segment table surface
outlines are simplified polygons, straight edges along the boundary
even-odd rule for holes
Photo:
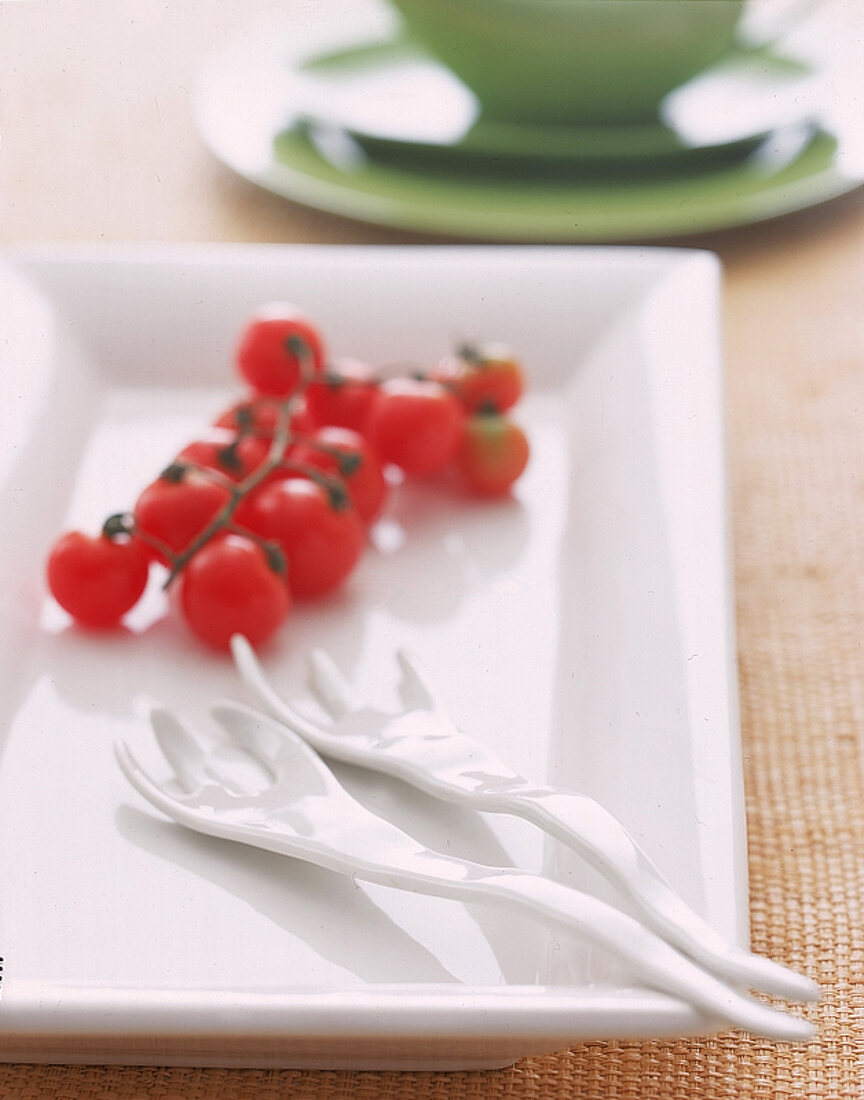
[[[594,1043],[489,1073],[417,1074],[0,1065],[0,1096],[32,1097],[437,1096],[452,1096],[676,1098],[757,1097],[860,1097],[864,1082],[864,694],[860,655],[864,612],[864,572],[859,568],[864,525],[864,190],[832,203],[773,222],[674,243],[714,250],[723,262],[729,457],[751,877],[753,948],[807,971],[823,984],[824,999],[810,1011],[820,1030],[812,1044],[790,1047],[737,1035],[670,1043]],[[373,227],[305,209],[246,184],[215,161],[201,145],[190,116],[189,91],[202,56],[274,5],[272,0],[182,0],[173,4],[142,0],[0,2],[0,244],[40,241],[213,241],[385,243],[435,243],[436,239]],[[849,31],[864,46],[864,12]]]

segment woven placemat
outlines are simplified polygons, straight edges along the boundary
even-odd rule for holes
[[[864,724],[864,573],[859,567],[864,531],[864,331],[860,344],[834,340],[831,360],[819,356],[819,337],[853,291],[864,302],[864,262],[856,263],[856,280],[826,285],[815,303],[805,288],[769,282],[768,298],[751,304],[748,279],[736,281],[728,305],[735,318],[729,357],[730,457],[739,631],[741,699],[751,866],[752,934],[754,949],[813,975],[824,987],[824,999],[809,1010],[820,1029],[813,1043],[789,1046],[733,1034],[702,1041],[590,1043],[552,1057],[524,1060],[509,1069],[478,1073],[371,1073],[106,1067],[0,1066],[0,1096],[28,1100],[116,1100],[144,1097],[160,1100],[274,1100],[278,1097],[363,1098],[517,1098],[601,1100],[861,1100],[864,1092],[864,797],[861,760]],[[783,325],[786,348],[791,325],[803,351],[793,361],[778,353],[771,326]]]

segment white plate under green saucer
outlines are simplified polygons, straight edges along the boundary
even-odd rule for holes
[[[568,155],[542,173],[529,173],[480,148],[478,159],[427,160],[377,155],[336,117],[308,125],[297,125],[309,104],[298,99],[298,74],[326,69],[323,58],[356,53],[359,73],[369,72],[370,54],[379,43],[382,65],[389,64],[398,27],[392,13],[378,0],[355,0],[347,11],[341,5],[338,19],[328,18],[329,0],[322,0],[311,9],[300,9],[237,40],[212,57],[202,73],[195,100],[198,130],[213,153],[240,175],[269,190],[310,207],[369,222],[418,231],[482,239],[587,242],[670,237],[760,221],[829,200],[864,183],[864,132],[854,116],[838,113],[819,127],[793,121],[788,100],[778,110],[778,128],[748,153],[710,166],[680,158],[667,173],[639,171],[639,160],[630,160],[633,172],[571,169]],[[417,143],[408,131],[394,142],[410,149]]]

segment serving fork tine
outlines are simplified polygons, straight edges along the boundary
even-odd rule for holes
[[[260,707],[327,757],[392,775],[431,795],[480,810],[523,817],[577,852],[627,898],[646,925],[721,978],[783,997],[812,1001],[818,997],[818,987],[807,977],[729,942],[686,904],[620,822],[593,798],[563,789],[534,785],[501,762],[484,744],[459,730],[441,707],[415,662],[403,650],[397,653],[402,710],[391,713],[368,706],[326,653],[316,649],[310,656],[310,681],[316,696],[331,720],[326,724],[314,722],[283,700],[269,683],[250,643],[240,635],[231,641],[232,654],[243,679]]]
[[[593,944],[610,951],[629,964],[649,986],[687,1001],[712,1019],[774,1038],[799,1039],[811,1037],[813,1027],[805,1020],[774,1009],[724,984],[636,920],[600,900],[538,875],[513,868],[495,868],[429,850],[388,821],[370,812],[343,789],[320,757],[296,735],[251,708],[225,703],[212,709],[234,753],[204,751],[194,734],[169,710],[156,709],[151,721],[164,755],[174,769],[174,777],[163,784],[147,774],[124,742],[114,747],[120,767],[138,793],[173,820],[196,831],[291,856],[373,883],[456,899],[478,898],[503,902],[574,930]],[[236,759],[237,749],[253,760],[266,782],[250,786]]]

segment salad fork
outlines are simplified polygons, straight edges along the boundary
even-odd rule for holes
[[[394,714],[368,706],[325,653],[316,649],[310,656],[311,686],[331,720],[326,726],[313,722],[282,699],[270,685],[248,640],[237,634],[231,640],[232,655],[243,680],[265,712],[303,738],[323,756],[392,775],[433,796],[481,811],[515,815],[528,820],[574,850],[634,904],[644,924],[723,979],[779,996],[811,1001],[818,997],[818,988],[808,977],[730,943],[687,905],[613,814],[589,797],[568,790],[533,785],[499,760],[484,744],[459,730],[437,702],[411,659],[402,651],[396,653],[401,672],[399,691],[404,708]]]
[[[222,727],[235,754],[205,752],[194,735],[167,709],[153,710],[151,722],[162,752],[175,771],[174,778],[161,785],[146,773],[123,741],[114,747],[124,775],[143,797],[174,821],[202,833],[247,844],[306,861],[372,883],[455,899],[484,898],[507,903],[566,926],[627,961],[648,985],[689,1002],[715,1020],[773,1038],[804,1039],[813,1033],[808,1021],[782,1012],[727,986],[634,919],[597,898],[538,875],[513,868],[497,868],[429,850],[388,821],[372,813],[345,791],[316,752],[282,725],[238,703],[214,706],[213,715]],[[250,784],[248,769],[238,765],[239,750],[261,770]]]

